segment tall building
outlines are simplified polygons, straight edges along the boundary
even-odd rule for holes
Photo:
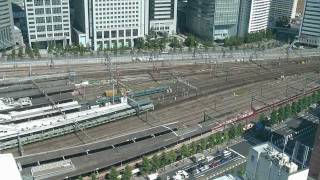
[[[184,32],[186,29],[186,16],[187,12],[186,12],[188,1],[189,0],[178,0],[177,11],[177,30],[180,34],[180,32]]]
[[[11,0],[12,4],[12,8],[13,14],[14,25],[20,29],[23,37],[25,40],[26,42],[28,39],[28,32],[26,16],[24,1],[25,0]]]
[[[320,179],[320,126],[319,124],[318,129],[315,138],[314,147],[313,145],[313,150],[310,161],[309,167],[310,171],[309,172],[309,176],[315,179]]]
[[[70,17],[69,4],[69,0],[25,0],[26,13],[28,30],[28,36],[29,44],[32,48],[36,44],[41,48],[47,48],[50,43],[57,44],[64,46],[71,43]]]
[[[307,180],[308,176],[309,169],[298,169],[298,165],[291,161],[288,155],[283,153],[274,146],[268,143],[263,143],[265,144],[258,145],[250,149],[249,153],[247,157],[247,163],[245,173],[245,180],[303,180]]]
[[[241,0],[241,4],[240,9],[238,33],[239,36],[243,36],[248,33],[257,32],[264,30],[268,28],[269,17],[270,11],[271,0]]]
[[[149,9],[150,31],[160,32],[164,32],[171,35],[176,33],[177,25],[177,0],[149,0]]]
[[[134,40],[140,37],[144,37],[144,35],[148,33],[149,11],[149,0],[98,0],[73,0],[71,3],[74,10],[74,14],[73,21],[75,39],[81,41],[85,39],[86,43],[82,43],[90,46],[96,50],[101,47],[103,48],[124,47],[132,47],[134,44]]]
[[[13,34],[12,36],[13,28],[13,24],[12,9],[11,2],[8,0],[0,0],[0,50],[3,49],[10,47],[14,45],[13,40]]]
[[[204,39],[215,40],[224,39],[231,36],[236,36],[237,34],[238,19],[239,13],[240,0],[189,0],[187,5],[187,9],[186,26],[190,32]]]
[[[299,39],[300,43],[312,46],[320,46],[320,0],[306,0],[305,7],[305,9],[302,24],[300,30]]]
[[[296,15],[297,6],[298,0],[272,0],[271,3],[270,7],[270,11],[269,22],[271,26],[274,26],[279,19],[283,17],[286,17],[290,19],[294,19]]]

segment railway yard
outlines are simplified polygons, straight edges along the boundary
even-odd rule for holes
[[[142,138],[135,146],[146,141],[152,141],[145,137],[153,133],[155,142],[163,142],[166,146],[186,138],[194,136],[189,129],[199,125],[209,118],[207,126],[207,131],[227,122],[233,122],[252,115],[258,112],[269,113],[271,108],[284,102],[314,91],[320,89],[320,64],[319,57],[304,58],[232,62],[217,63],[209,61],[200,63],[189,61],[177,64],[168,61],[112,64],[105,63],[95,64],[43,66],[28,67],[0,68],[0,96],[1,100],[0,119],[0,141],[7,145],[0,146],[1,153],[10,152],[14,154],[22,166],[26,166],[24,171],[30,171],[30,164],[41,161],[41,154],[47,152],[58,152],[48,159],[50,155],[43,159],[53,163],[52,159],[57,159],[58,155],[69,156],[77,170],[71,170],[69,176],[75,176],[82,172],[87,172],[98,167],[103,169],[103,162],[97,161],[87,166],[77,167],[77,164],[86,160],[77,158],[66,151],[76,146],[87,152],[91,150],[102,148],[98,153],[112,153],[109,147],[118,147],[114,141],[120,138],[119,142],[123,143],[120,137],[133,136],[132,140]],[[122,162],[120,156],[114,155],[115,163],[110,160],[105,165],[112,165]],[[175,135],[185,133],[185,137],[179,139],[169,136],[171,130]],[[132,157],[125,157],[125,161],[142,154],[132,151]],[[91,143],[96,142],[95,147],[86,147]],[[158,147],[150,147],[150,151],[156,151]],[[104,146],[98,145],[100,141],[104,142]],[[155,132],[147,132],[151,127]],[[29,157],[37,157],[32,162]],[[145,136],[138,134],[145,131]],[[81,152],[78,148],[72,151]]]

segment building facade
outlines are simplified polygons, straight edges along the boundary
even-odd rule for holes
[[[302,24],[300,30],[299,39],[300,43],[312,46],[320,46],[320,0],[306,0],[305,5],[305,9]]]
[[[164,32],[169,35],[176,34],[177,24],[177,0],[149,0],[149,18],[150,22],[149,27],[150,25],[150,31],[160,32]]]
[[[26,42],[28,39],[28,32],[26,16],[24,1],[26,0],[11,0],[12,4],[12,8],[13,14],[14,25],[20,29],[23,37]]]
[[[12,35],[13,29],[13,22],[12,9],[11,2],[8,0],[0,0],[0,50],[3,49],[5,49],[14,45],[13,40],[13,33]]]
[[[272,0],[271,3],[270,7],[270,11],[269,22],[271,26],[274,26],[279,19],[283,17],[286,17],[290,19],[294,19],[296,15],[298,0]]]
[[[71,43],[70,15],[69,0],[25,0],[26,13],[28,30],[28,38],[30,47],[34,47],[36,44],[40,48],[47,48],[51,44],[58,44],[64,46]]]
[[[313,149],[313,150],[310,161],[309,167],[310,171],[309,172],[309,176],[310,176],[315,179],[320,179],[320,126],[319,124],[318,129],[315,138]]]
[[[251,7],[250,16],[249,20],[248,33],[256,32],[260,31],[265,30],[268,28],[269,19],[271,0],[251,0]]]
[[[232,36],[236,36],[237,34],[238,19],[239,13],[240,0],[189,0],[187,5],[186,26],[190,32],[204,39],[213,40],[221,40]]]
[[[305,4],[305,0],[298,0],[296,12],[296,15],[299,16],[303,15],[304,11]]]
[[[74,6],[75,12],[74,26],[80,33],[75,33],[77,39],[85,37],[86,44],[88,44],[95,50],[102,48],[127,47],[132,47],[134,44],[134,40],[140,37],[144,37],[144,35],[148,33],[149,7],[148,0],[79,0],[74,0],[71,5]],[[78,14],[80,18],[76,21]],[[86,33],[86,36],[82,35]]]
[[[245,180],[298,180],[296,179],[303,180],[307,180],[308,176],[309,168],[303,169],[298,169],[298,165],[291,161],[289,156],[283,153],[274,146],[268,143],[264,143],[251,148],[247,157],[247,161],[245,173]]]

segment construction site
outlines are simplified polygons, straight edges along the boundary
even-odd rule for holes
[[[246,124],[256,120],[259,114],[263,113],[267,115],[274,109],[297,100],[320,89],[320,56],[304,58],[288,58],[269,60],[247,60],[228,62],[222,62],[210,60],[200,62],[189,60],[184,62],[166,61],[158,61],[127,63],[114,63],[107,57],[104,62],[91,64],[82,64],[35,66],[0,68],[0,102],[0,151],[13,153],[20,164],[25,176],[35,176],[33,172],[37,171],[39,177],[54,178],[71,177],[121,164],[167,146],[206,132],[216,132],[236,123]],[[38,166],[60,162],[71,163],[70,168],[49,176],[45,173],[48,167],[39,168]],[[136,152],[125,158],[123,154],[136,147]],[[102,153],[109,153],[108,158],[101,160]],[[118,154],[114,156],[110,155],[116,148]],[[83,166],[83,162],[89,160],[93,162]],[[121,153],[121,148],[126,147],[126,151]],[[156,139],[171,137],[167,140]],[[64,166],[55,164],[55,168]],[[148,149],[146,144],[153,146]],[[88,153],[93,156],[87,158]]]

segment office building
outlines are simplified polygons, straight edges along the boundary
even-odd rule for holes
[[[14,25],[21,30],[22,35],[25,41],[28,41],[28,32],[26,16],[25,8],[24,3],[25,0],[11,0],[12,4],[13,17]]]
[[[262,31],[267,29],[268,27],[269,18],[270,10],[271,0],[241,0],[239,20],[238,33],[239,36],[243,36],[249,33]]]
[[[310,161],[309,167],[310,171],[309,172],[309,176],[315,179],[320,179],[320,126],[319,124],[318,129],[315,138],[314,147],[313,145],[313,150]]]
[[[189,0],[178,0],[177,11],[177,30],[179,33],[184,32],[185,32],[186,28],[186,18],[187,12],[186,12],[188,1]]]
[[[258,145],[250,149],[249,153],[247,157],[247,161],[245,173],[245,180],[297,180],[295,179],[303,180],[307,180],[308,176],[309,169],[307,168],[303,169],[299,169],[297,164],[291,161],[289,156],[283,153],[274,146],[268,143],[263,143],[265,144]]]
[[[198,36],[203,39],[210,40],[219,40],[227,38],[227,37],[236,36],[237,34],[238,19],[239,13],[240,0],[189,0],[187,5],[187,9],[186,26],[189,32]]]
[[[0,3],[0,50],[3,49],[5,49],[14,45],[13,40],[13,34],[12,36],[13,29],[13,25],[12,8],[11,4],[9,0],[1,0]]]
[[[271,26],[274,26],[276,23],[281,18],[286,17],[291,20],[295,18],[296,14],[298,0],[272,0],[271,2],[270,9],[269,22]]]
[[[300,43],[311,46],[315,46],[319,47],[320,45],[320,0],[306,0],[305,7],[305,9],[302,24],[300,30],[299,39]]]
[[[26,14],[27,19],[28,35],[29,45],[33,48],[36,44],[40,48],[47,48],[49,44],[53,43],[54,44],[59,44],[63,46],[71,43],[70,17],[69,4],[69,0],[25,0]]]
[[[79,40],[83,44],[91,46],[95,50],[102,48],[127,47],[132,47],[134,44],[134,40],[140,37],[144,37],[148,33],[149,9],[148,0],[102,0],[98,1],[92,0],[73,0],[72,5],[76,18],[72,18],[74,21],[73,25],[75,29],[74,33],[75,39]]]
[[[163,32],[170,35],[175,34],[176,34],[177,24],[177,0],[149,0],[149,21],[150,31],[161,32]]]

